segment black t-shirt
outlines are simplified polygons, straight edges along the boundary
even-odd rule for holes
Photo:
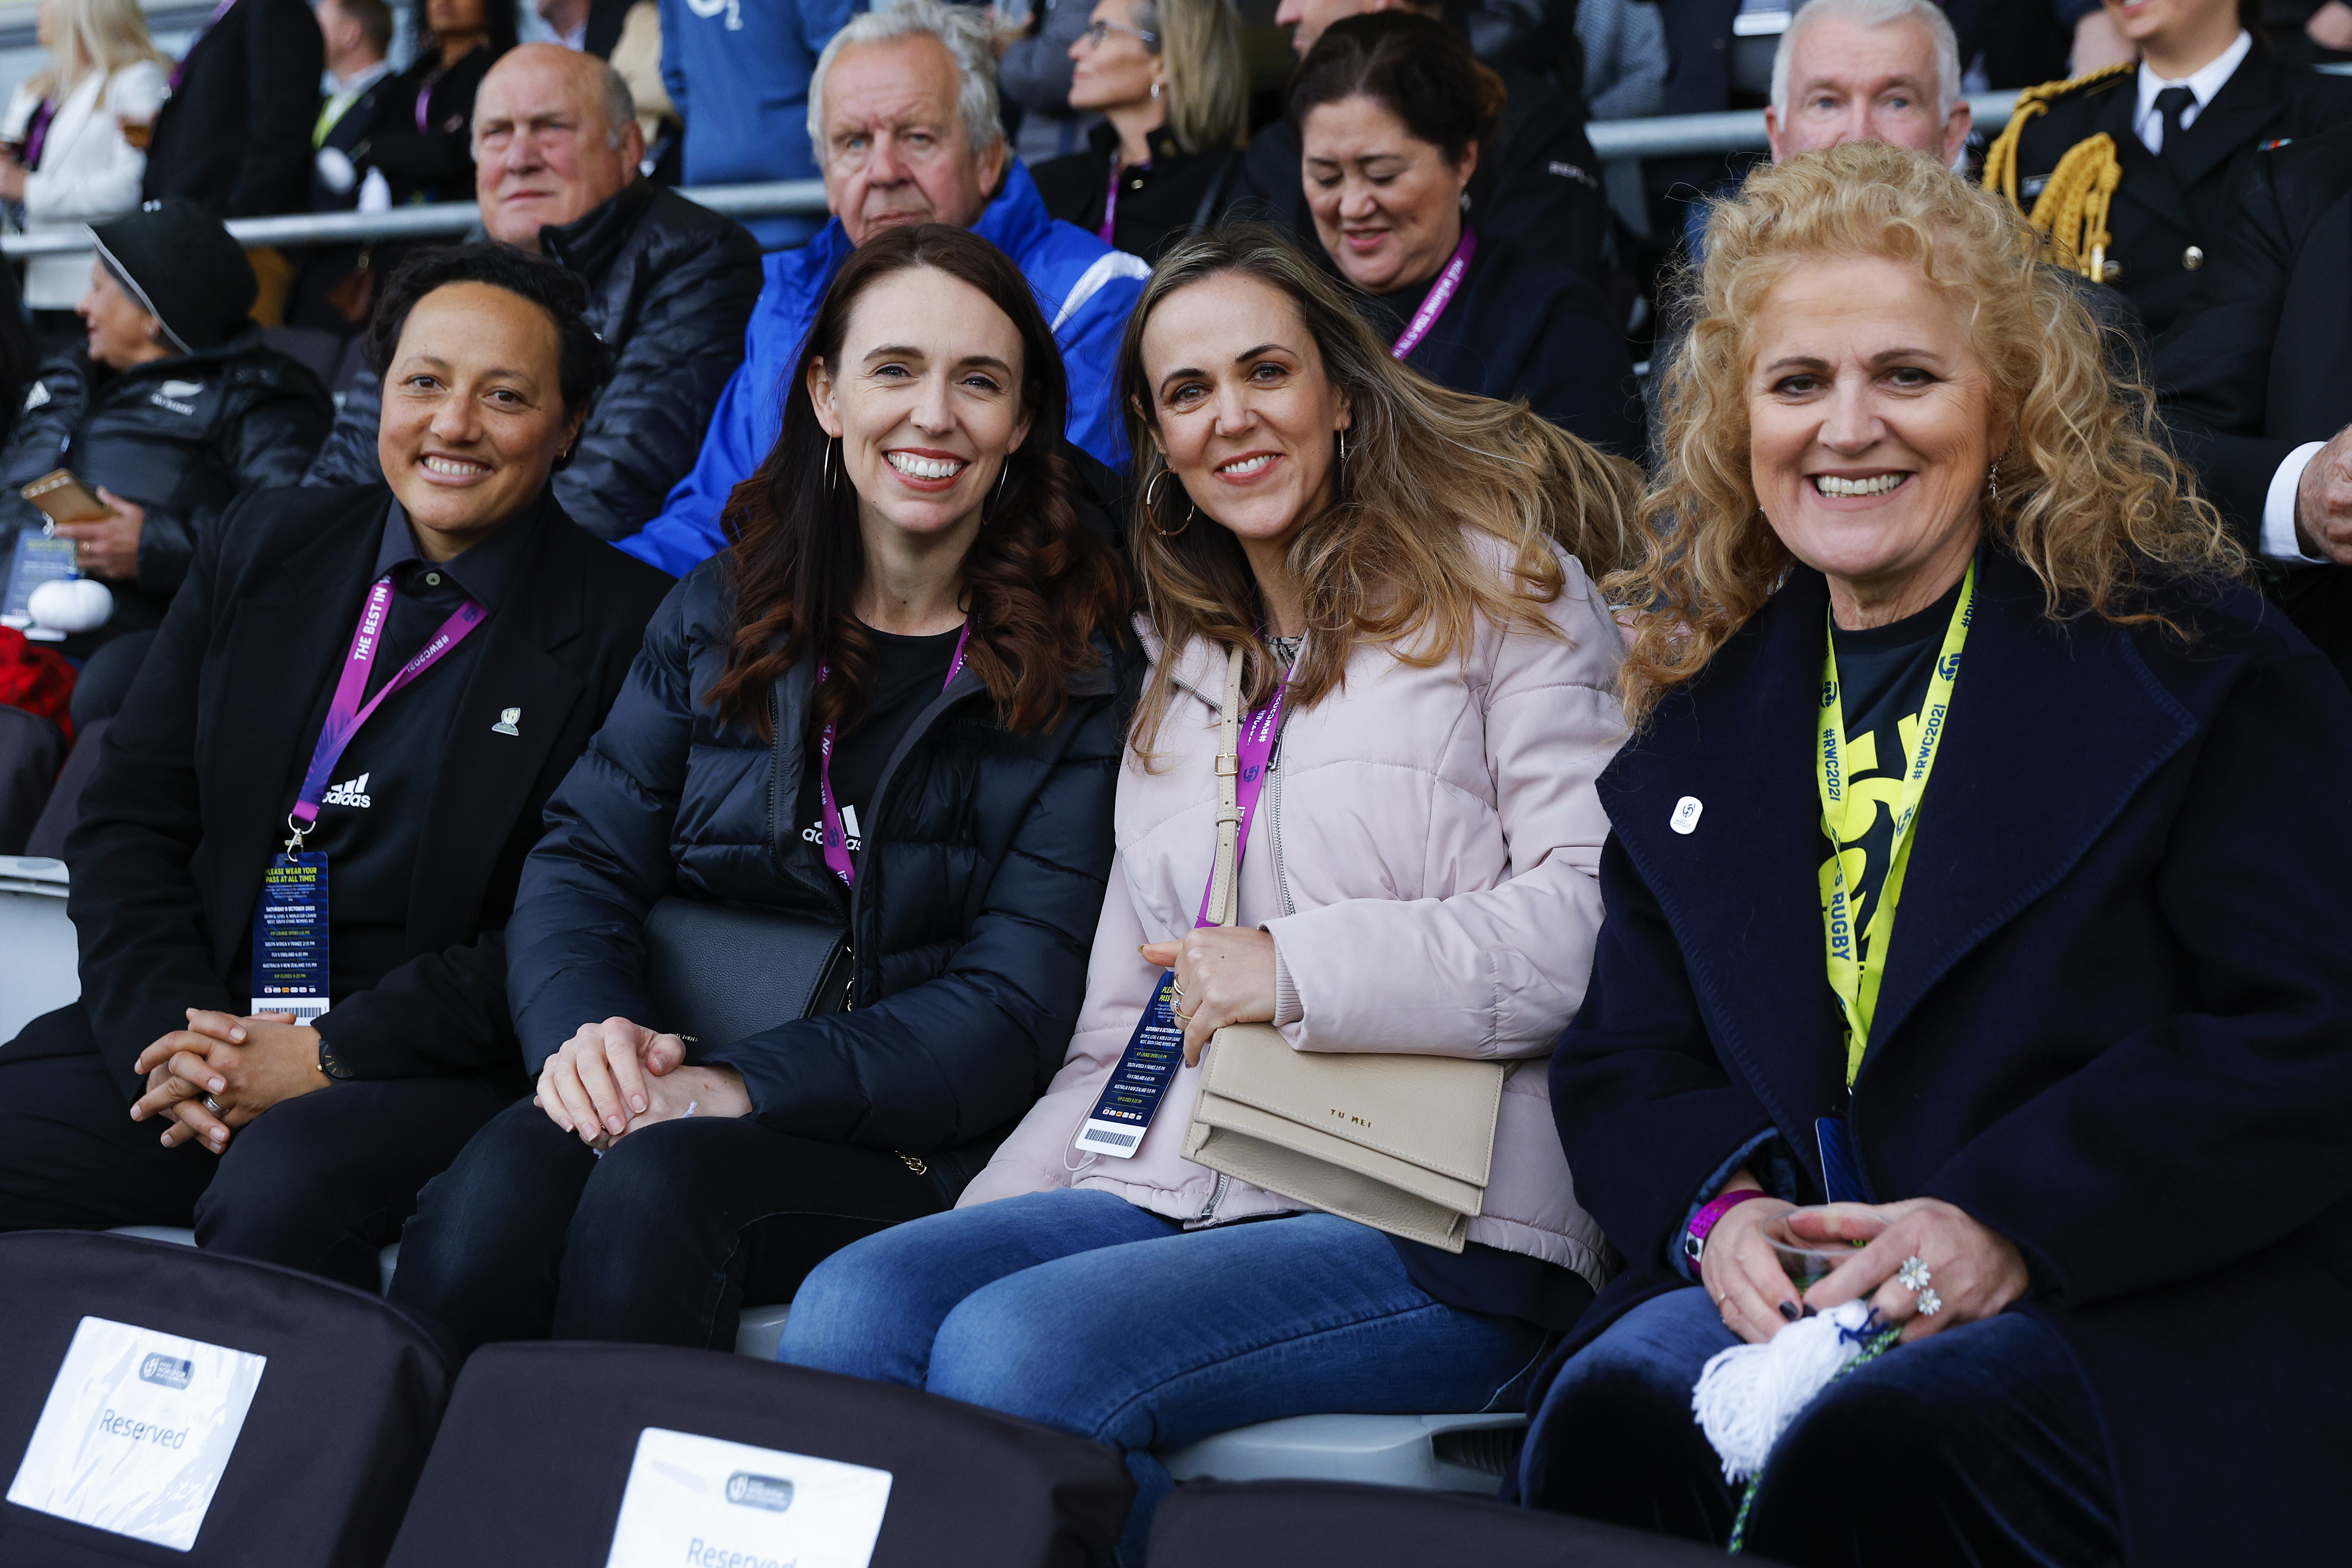
[[[853,857],[860,849],[867,814],[890,757],[915,720],[943,690],[961,629],[929,637],[904,637],[868,629],[866,635],[877,648],[877,668],[873,692],[862,716],[835,741],[830,773],[835,798]],[[823,812],[819,786],[819,750],[813,737],[797,804],[803,842],[822,846]]]
[[[1899,808],[1903,780],[1920,732],[1920,717],[1941,645],[1961,591],[1958,584],[1926,610],[1881,626],[1833,632],[1841,701],[1846,737],[1843,758],[1850,799],[1878,803],[1863,834],[1843,844],[1858,956],[1867,957],[1876,935],[1875,915],[1892,850],[1895,812]],[[1832,868],[1825,827],[1821,876],[1823,900],[1827,900]]]

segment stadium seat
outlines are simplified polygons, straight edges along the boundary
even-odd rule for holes
[[[126,1236],[192,1247],[196,1246],[194,1231],[189,1228],[144,1226],[111,1227],[108,1234]],[[395,1242],[383,1248],[380,1254],[379,1294],[387,1293],[397,1262],[400,1243]]]
[[[1150,1568],[1727,1568],[1734,1560],[1712,1548],[1482,1500],[1374,1486],[1307,1481],[1181,1485],[1155,1515],[1149,1550]]]
[[[0,856],[0,1041],[12,1040],[27,1021],[74,1001],[79,995],[77,934],[67,914],[68,871],[59,859]]]
[[[0,1475],[8,1478],[7,1503],[0,1506],[0,1563],[64,1568],[170,1562],[195,1568],[268,1563],[274,1568],[378,1568],[440,1422],[454,1373],[454,1358],[428,1328],[373,1297],[296,1271],[131,1237],[64,1230],[0,1234],[0,1321],[7,1327],[9,1354],[0,1362]]]
[[[1133,1482],[1113,1449],[1006,1415],[897,1386],[708,1351],[561,1342],[487,1345],[468,1361],[390,1558],[395,1568],[514,1568],[515,1563],[869,1562],[877,1568],[1080,1568],[1107,1557],[1133,1495]]]
[[[1425,1415],[1314,1415],[1275,1420],[1215,1435],[1163,1457],[1171,1476],[1181,1482],[1202,1479],[1245,1481],[1294,1479],[1354,1482],[1492,1495],[1501,1482],[1527,1419],[1515,1413]]]
[[[792,1307],[788,1303],[745,1308],[740,1314],[735,1346],[735,1353],[772,1362]]]

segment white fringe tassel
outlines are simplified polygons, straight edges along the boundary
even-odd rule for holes
[[[1797,1415],[1843,1367],[1862,1352],[1867,1336],[1861,1332],[1870,1315],[1866,1302],[1853,1300],[1823,1314],[1791,1322],[1764,1344],[1740,1344],[1717,1352],[1706,1364],[1694,1389],[1692,1405],[1698,1422],[1721,1459],[1727,1480],[1738,1485],[1760,1471],[1774,1444]]]

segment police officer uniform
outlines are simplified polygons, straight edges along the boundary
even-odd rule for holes
[[[1987,153],[1986,186],[2011,195],[2064,250],[2085,277],[2098,276],[2123,293],[2150,339],[2164,331],[2199,292],[2203,271],[2231,241],[2232,202],[2256,149],[2352,121],[2352,81],[2283,66],[2242,32],[2236,66],[2209,96],[2177,87],[2159,93],[2150,114],[2161,151],[2150,151],[2141,112],[2143,66],[2125,65],[2025,90],[2010,125]]]

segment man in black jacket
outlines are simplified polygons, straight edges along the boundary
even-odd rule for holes
[[[551,45],[530,45],[509,51],[486,76],[477,100],[474,128],[478,199],[488,237],[556,258],[590,283],[589,322],[617,357],[614,379],[597,400],[569,466],[555,477],[555,494],[573,521],[602,539],[624,538],[658,512],[672,485],[692,466],[719,395],[742,357],[745,329],[762,281],[757,245],[741,226],[636,176],[643,147],[628,88],[603,61]],[[349,388],[334,429],[303,482],[315,486],[375,482],[380,386],[364,373]]]
[[[2340,128],[2259,154],[2253,161],[2235,224],[2235,243],[2202,308],[2185,317],[2155,348],[2155,371],[2162,408],[2210,495],[2249,548],[2279,569],[2265,585],[2301,627],[2352,681],[2352,126]]]
[[[311,133],[324,63],[321,32],[302,0],[234,0],[197,37],[173,75],[173,89],[154,123],[143,176],[143,197],[187,196],[224,218],[296,212],[309,207],[311,184]]]

